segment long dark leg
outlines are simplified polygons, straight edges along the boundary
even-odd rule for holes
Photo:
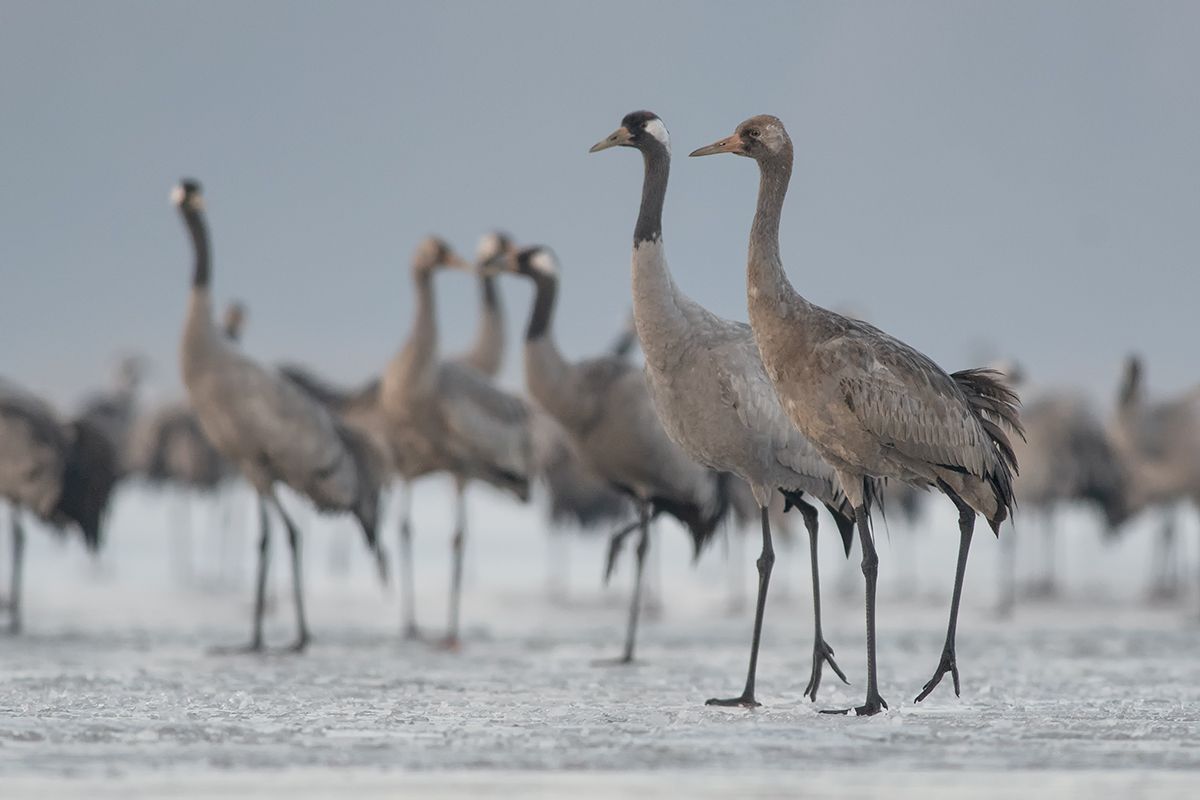
[[[270,554],[270,542],[267,497],[259,492],[258,497],[260,534],[254,608],[252,623],[252,636],[249,644],[231,647],[224,646],[212,648],[211,652],[218,654],[253,652],[261,652],[264,643],[263,630],[263,621],[266,603],[266,592]]]
[[[9,632],[14,635],[19,634],[22,627],[21,607],[25,542],[25,535],[19,509],[14,505],[11,509],[12,550],[12,558],[9,606],[10,617]]]
[[[291,649],[296,652],[302,652],[308,645],[310,638],[304,607],[302,570],[301,543],[299,532],[294,523],[275,496],[272,496],[275,507],[283,520],[287,529],[292,563],[294,601],[298,633],[297,638]]]
[[[253,633],[250,648],[256,651],[261,650],[263,646],[263,621],[266,599],[266,589],[270,557],[269,519],[266,499],[259,495],[260,533],[253,628]]]
[[[399,546],[402,624],[402,638],[406,640],[420,639],[420,632],[416,621],[415,602],[415,574],[412,543],[411,512],[411,484],[405,481],[401,490],[401,502],[399,522]]]
[[[960,543],[948,628],[942,656],[934,675],[925,685],[914,702],[920,702],[927,697],[938,684],[947,671],[951,673],[956,696],[960,696],[960,684],[955,655],[955,642],[957,621],[962,589],[975,520],[975,512],[955,495],[951,494],[951,498],[959,509]]]
[[[834,650],[824,641],[821,617],[821,597],[818,552],[818,514],[816,508],[802,501],[792,501],[802,515],[809,537],[814,617],[814,641],[812,667],[810,679],[804,694],[815,702],[822,677],[823,666],[826,662],[844,683],[849,683],[845,675],[834,660]]]
[[[456,526],[452,541],[452,570],[449,603],[449,615],[447,632],[442,645],[449,649],[456,649],[460,646],[459,633],[462,576],[466,534],[465,487],[464,482],[458,482],[457,490]]]
[[[761,510],[762,544],[762,551],[757,563],[759,582],[749,664],[746,682],[743,692],[740,697],[725,699],[708,699],[706,705],[756,707],[761,704],[755,699],[755,688],[757,661],[766,601],[770,578],[775,558],[769,520],[769,510],[764,506]]]
[[[889,707],[878,692],[877,666],[876,613],[876,594],[878,570],[878,558],[870,528],[870,521],[867,509],[865,505],[855,508],[856,522],[860,536],[860,543],[863,554],[861,564],[865,582],[866,629],[867,637],[867,664],[868,678],[865,704],[854,709],[856,715],[865,716],[876,714]],[[828,713],[847,713],[847,710],[825,712]]]
[[[644,571],[646,556],[649,549],[649,514],[647,504],[642,503],[639,510],[640,536],[638,545],[636,549],[636,571],[633,597],[630,608],[625,647],[623,655],[619,661],[626,664],[632,663],[635,645],[639,614],[642,602],[642,594]]]

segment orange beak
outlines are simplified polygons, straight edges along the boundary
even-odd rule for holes
[[[704,156],[724,153],[743,154],[743,144],[739,134],[733,134],[707,146],[699,148],[689,154],[692,157]]]

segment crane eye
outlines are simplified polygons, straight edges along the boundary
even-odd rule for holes
[[[759,133],[758,129],[751,129],[746,132],[750,137],[755,139],[759,138]]]

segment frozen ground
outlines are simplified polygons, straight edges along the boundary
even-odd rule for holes
[[[957,542],[949,509],[936,508],[916,533],[894,522],[881,536],[881,688],[893,711],[865,720],[819,715],[815,709],[859,703],[864,679],[860,578],[855,563],[839,559],[832,532],[825,540],[826,634],[853,686],[827,675],[817,705],[802,697],[808,671],[810,611],[804,550],[781,548],[765,631],[757,711],[706,708],[703,699],[740,691],[749,639],[749,609],[728,613],[730,582],[720,543],[692,570],[683,535],[664,524],[659,534],[662,619],[644,624],[638,665],[628,668],[594,667],[591,660],[617,652],[625,613],[627,569],[608,591],[599,587],[601,540],[571,542],[568,599],[547,601],[545,528],[536,510],[516,509],[484,491],[474,496],[465,606],[467,645],[456,655],[397,640],[397,593],[379,588],[357,536],[343,520],[308,525],[306,569],[314,645],[306,656],[212,656],[208,646],[238,641],[248,633],[250,536],[233,538],[221,582],[219,515],[201,505],[189,560],[178,557],[178,517],[168,499],[133,488],[121,494],[112,521],[112,539],[98,566],[40,530],[31,530],[25,636],[0,640],[0,796],[212,796],[239,793],[459,796],[514,795],[768,796],[780,793],[910,796],[1104,794],[1195,797],[1200,787],[1200,640],[1193,593],[1177,606],[1148,608],[1142,602],[1154,520],[1142,520],[1123,541],[1102,547],[1085,513],[1067,515],[1060,540],[1064,596],[1053,603],[1025,604],[1011,621],[994,618],[996,541],[977,535],[958,638],[963,699],[946,683],[923,705],[910,702],[938,661]],[[443,619],[449,514],[447,488],[434,482],[417,498],[421,620],[433,631]],[[274,607],[268,637],[284,645],[292,634],[284,560],[278,557],[272,577]],[[758,545],[750,538],[734,555],[747,593]],[[1022,540],[1022,573],[1029,575],[1041,540],[1031,523]],[[248,498],[241,497],[234,516],[240,526],[252,517]],[[1194,560],[1195,523],[1181,529]]]

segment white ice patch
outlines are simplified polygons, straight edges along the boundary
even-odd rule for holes
[[[661,119],[656,118],[649,121],[645,124],[645,130],[657,140],[669,149],[670,145],[669,138],[669,134]]]
[[[557,275],[558,271],[558,265],[556,259],[551,251],[545,249],[541,249],[534,253],[530,259],[530,264],[535,270],[544,274],[552,276]]]

